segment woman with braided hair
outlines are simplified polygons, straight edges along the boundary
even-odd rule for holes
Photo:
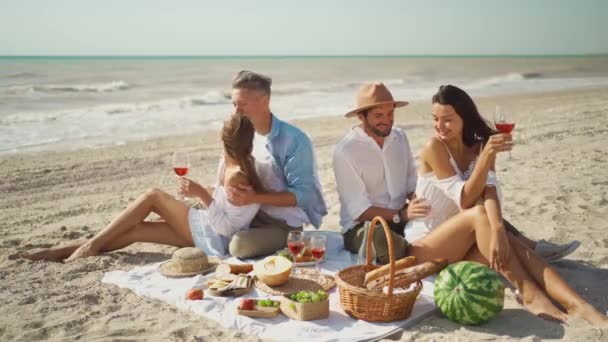
[[[123,248],[137,242],[148,242],[183,247],[197,247],[203,250],[209,255],[221,256],[227,254],[228,245],[232,236],[241,230],[248,229],[249,224],[261,206],[255,203],[242,206],[234,206],[227,198],[224,185],[236,186],[243,185],[249,186],[258,191],[263,190],[255,168],[254,160],[251,154],[253,146],[254,128],[251,122],[244,116],[233,114],[225,120],[221,134],[223,146],[223,168],[213,193],[209,192],[206,188],[188,178],[180,177],[180,191],[184,196],[198,199],[205,209],[195,209],[176,199],[171,195],[159,189],[150,189],[141,195],[125,209],[106,227],[89,240],[74,241],[64,246],[50,248],[35,252],[23,254],[23,257],[32,260],[69,261]],[[150,222],[144,220],[152,212],[158,214],[162,220]]]

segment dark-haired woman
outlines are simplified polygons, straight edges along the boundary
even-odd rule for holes
[[[37,260],[69,261],[78,258],[96,255],[101,252],[111,251],[123,248],[137,242],[148,242],[183,247],[195,246],[203,250],[209,255],[225,255],[231,237],[237,232],[247,228],[259,209],[259,204],[250,204],[242,206],[236,206],[229,202],[224,189],[224,185],[248,185],[261,192],[262,187],[257,175],[253,158],[251,155],[254,130],[252,123],[244,116],[233,114],[225,121],[221,134],[224,150],[224,169],[223,176],[212,194],[199,184],[186,178],[180,178],[180,191],[185,197],[198,198],[207,209],[194,209],[159,189],[151,189],[142,194],[106,227],[88,241],[74,241],[65,246],[51,248],[23,255],[26,259]],[[151,222],[144,220],[152,212],[158,214],[163,220]]]
[[[424,218],[411,220],[405,227],[405,235],[410,244],[407,254],[416,256],[420,262],[437,258],[446,258],[452,263],[463,260],[476,261],[490,266],[503,275],[520,293],[523,304],[532,313],[545,318],[564,321],[570,316],[579,316],[596,325],[608,326],[608,318],[598,311],[575,292],[544,259],[506,230],[501,212],[499,191],[494,170],[494,166],[497,153],[512,150],[511,136],[507,134],[498,134],[492,130],[480,115],[472,99],[462,89],[449,85],[441,87],[433,97],[432,113],[436,134],[423,149],[416,193],[417,197],[427,199],[431,206],[431,214]],[[559,303],[567,312],[562,311],[554,305],[551,299]]]

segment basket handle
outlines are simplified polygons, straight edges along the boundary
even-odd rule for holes
[[[373,236],[377,222],[380,222],[384,230],[387,239],[389,254],[389,275],[388,290],[387,299],[390,303],[390,299],[392,298],[394,282],[395,264],[395,257],[393,247],[393,241],[391,231],[389,227],[384,218],[377,216],[373,218],[368,229],[368,236],[366,248],[366,265],[371,267],[372,263],[372,255],[371,251],[373,242]]]

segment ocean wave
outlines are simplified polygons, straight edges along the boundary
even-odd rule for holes
[[[76,92],[86,92],[91,93],[110,92],[128,90],[134,86],[124,81],[111,81],[113,82],[86,84],[64,84],[66,85],[58,84],[34,85],[25,85],[13,86],[8,88],[8,93],[12,94],[35,93],[53,93]]]
[[[210,91],[199,96],[191,96],[136,103],[123,103],[107,104],[63,110],[41,111],[28,111],[12,113],[0,116],[0,126],[15,126],[23,124],[27,124],[48,123],[56,121],[72,120],[85,116],[103,119],[104,116],[135,115],[150,113],[169,112],[194,110],[198,107],[205,106],[230,105],[230,94],[213,91]]]
[[[62,114],[62,112],[56,112],[50,111],[48,112],[24,112],[13,114],[6,115],[0,118],[0,126],[10,126],[22,124],[30,124],[56,121]]]
[[[361,83],[357,82],[335,83],[330,83],[318,84],[314,82],[310,81],[311,82],[303,82],[287,84],[280,84],[273,87],[272,93],[276,95],[295,95],[299,94],[316,92],[317,93],[326,93],[342,91],[349,89],[358,87]]]
[[[496,76],[471,82],[468,86],[470,88],[482,88],[487,87],[498,86],[503,84],[510,83],[532,79],[535,79],[543,77],[542,73],[534,72],[523,72],[519,73],[515,72]]]
[[[388,86],[400,86],[405,84],[410,80],[407,78],[400,78],[398,79],[376,80],[362,80],[341,82],[328,82],[318,83],[310,81],[284,84],[279,84],[273,87],[272,93],[279,95],[294,95],[306,93],[324,93],[347,92],[355,91],[363,85],[372,82],[382,82]]]
[[[188,97],[182,99],[181,103],[185,105],[198,106],[224,104],[231,102],[231,95],[229,92],[216,90],[212,90],[207,92],[200,96]]]
[[[13,79],[32,78],[42,76],[35,73],[29,72],[16,72],[18,73],[9,74],[5,76],[6,78]]]
[[[177,98],[173,98],[155,101],[133,104],[123,104],[107,105],[95,108],[100,109],[108,115],[115,115],[135,113],[157,112],[164,111],[170,112],[177,109],[182,110],[187,110],[195,107],[221,105],[226,105],[231,103],[231,97],[230,93],[218,91],[209,91],[199,96],[190,96]]]

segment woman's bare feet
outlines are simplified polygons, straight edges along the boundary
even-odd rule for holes
[[[44,260],[49,261],[60,262],[71,255],[75,251],[87,241],[85,240],[80,240],[78,241],[73,241],[64,246],[48,248],[43,249],[38,251],[21,253],[23,254],[19,255],[23,258],[34,261]]]
[[[608,327],[608,317],[600,312],[596,309],[590,304],[585,302],[579,305],[572,309],[568,310],[568,314],[575,317],[579,317],[587,321],[595,326],[601,327],[605,328]]]
[[[91,243],[87,242],[74,251],[65,261],[65,262],[69,262],[79,258],[81,258],[98,255],[99,251],[93,247]]]
[[[535,315],[541,318],[546,320],[562,322],[566,322],[568,318],[568,315],[560,310],[545,296],[536,296],[528,302],[524,301],[523,304],[526,309]]]

